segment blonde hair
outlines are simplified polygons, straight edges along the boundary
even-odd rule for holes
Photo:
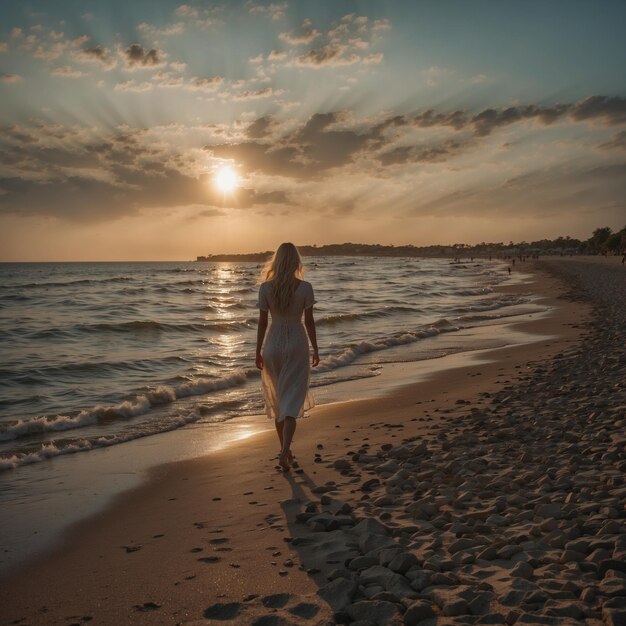
[[[298,285],[299,281],[303,279],[303,266],[300,254],[297,248],[293,243],[286,242],[281,244],[263,268],[262,275],[266,281],[271,281],[271,292],[277,309],[283,311],[288,308],[294,292]]]

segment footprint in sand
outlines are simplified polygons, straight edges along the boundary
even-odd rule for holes
[[[320,607],[314,604],[308,603],[303,603],[298,604],[293,607],[288,609],[290,613],[304,619],[311,619],[316,616],[320,609]]]
[[[226,543],[230,540],[228,538],[224,537],[219,537],[221,538],[210,539],[209,542],[211,544],[221,544]]]
[[[209,563],[211,564],[220,561],[220,557],[214,556],[211,556],[207,557],[203,557],[196,559],[199,561],[205,563]]]
[[[191,553],[197,553],[203,551],[203,548],[201,547],[195,547],[190,550]]]
[[[282,608],[288,603],[291,598],[291,594],[285,593],[280,593],[264,596],[261,600],[262,604],[267,608],[272,608],[277,609]]]
[[[147,602],[141,605],[136,605],[134,606],[135,610],[143,612],[147,612],[157,610],[161,608],[161,605],[153,602]]]
[[[204,617],[208,619],[223,620],[232,620],[238,616],[242,606],[240,603],[217,603],[207,608],[204,612]]]
[[[126,551],[128,553],[139,551],[142,547],[141,545],[136,545],[138,546],[122,546]]]

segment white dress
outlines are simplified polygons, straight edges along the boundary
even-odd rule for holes
[[[259,291],[259,309],[270,312],[271,322],[262,350],[264,366],[261,372],[262,386],[266,411],[268,418],[283,421],[285,417],[301,418],[305,416],[305,412],[314,406],[313,397],[309,390],[310,368],[309,341],[302,319],[305,309],[313,306],[315,301],[312,285],[302,280],[297,287],[287,310],[278,312],[275,307],[271,290],[271,281],[261,283]]]

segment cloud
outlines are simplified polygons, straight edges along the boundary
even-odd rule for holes
[[[181,34],[185,31],[185,25],[181,22],[172,23],[163,27],[158,27],[154,25],[143,22],[137,25],[137,30],[145,35],[156,37],[161,36],[169,36]]]
[[[287,52],[283,51],[273,50],[268,54],[267,59],[270,61],[279,61],[287,58]]]
[[[362,62],[365,64],[378,64],[382,62],[385,56],[381,53],[371,53],[373,54],[369,54],[362,58]]]
[[[154,86],[153,84],[145,81],[141,83],[139,83],[133,80],[127,80],[116,84],[113,88],[117,91],[143,92],[151,90]]]
[[[272,129],[276,127],[276,122],[269,116],[263,116],[250,123],[246,130],[247,137],[254,139],[262,139],[271,135],[272,133]]]
[[[273,21],[277,21],[284,17],[288,4],[287,2],[277,3],[272,3],[268,5],[258,4],[252,0],[248,0],[245,5],[251,15],[269,15]]]
[[[80,49],[74,55],[75,59],[81,62],[86,62],[97,63],[103,66],[104,69],[109,70],[113,68],[117,65],[117,62],[110,52],[110,50],[100,45],[97,45],[92,47]]]
[[[199,12],[198,8],[187,4],[182,4],[175,10],[175,14],[181,17],[195,18],[199,18]]]
[[[384,166],[412,163],[432,163],[445,161],[459,153],[471,143],[470,141],[447,140],[432,146],[400,146],[380,154],[375,158]]]
[[[151,49],[145,49],[141,44],[134,43],[124,49],[123,53],[128,69],[138,69],[159,67],[165,64],[163,52],[153,48]]]
[[[491,109],[486,109],[473,117],[470,122],[473,126],[477,135],[482,136],[489,135],[496,127],[507,126],[525,120],[530,120],[534,119],[539,120],[542,124],[547,125],[554,123],[565,115],[569,109],[569,105],[556,105],[549,107],[543,107],[535,105],[527,105],[525,106],[510,107],[501,110]]]
[[[626,99],[618,96],[609,97],[607,96],[593,96],[575,104],[571,109],[570,116],[577,121],[583,121],[592,119],[603,122],[607,125],[614,125],[626,123]]]
[[[305,19],[302,24],[299,33],[288,32],[280,33],[278,37],[283,41],[291,45],[302,45],[311,43],[320,36],[319,32],[313,28],[311,21],[309,19]]]
[[[232,95],[232,99],[237,101],[250,100],[272,97],[272,96],[276,97],[282,95],[284,92],[284,90],[275,90],[270,87],[254,90],[245,90],[239,93]]]
[[[58,67],[52,70],[52,74],[55,75],[72,78],[78,78],[84,76],[84,73],[76,69],[69,66],[61,66],[63,67]]]
[[[471,128],[477,136],[488,136],[496,129],[512,125],[524,121],[535,121],[545,126],[561,121],[580,122],[595,121],[608,126],[626,123],[626,99],[621,97],[594,96],[572,104],[558,104],[547,106],[532,104],[509,107],[500,109],[490,108],[485,109],[476,114],[472,114],[468,111],[458,110],[449,113],[439,112],[429,109],[412,117],[409,122],[421,127],[450,126],[457,130]]]
[[[0,178],[0,213],[27,215],[50,215],[69,220],[84,222],[106,221],[153,207],[194,205],[211,211],[228,206],[241,209],[290,203],[287,193],[272,188],[254,189],[241,188],[231,197],[226,197],[206,178],[206,154],[178,148],[178,140],[167,143],[147,129],[120,128],[103,138],[94,128],[39,124],[31,127],[13,126],[0,128],[1,141],[4,145],[0,153],[3,174]]]
[[[0,74],[0,82],[9,83],[14,83],[19,82],[24,79],[20,75],[13,73],[2,73],[4,74]]]
[[[353,65],[361,60],[359,56],[355,54],[346,54],[347,50],[344,46],[338,46],[327,45],[320,48],[310,50],[296,57],[295,64],[301,67],[311,67],[318,68],[328,66]]]
[[[65,39],[64,33],[50,30],[43,34],[38,38],[33,35],[26,38],[25,42],[28,47],[32,47],[36,45],[32,53],[33,57],[47,61],[52,61],[57,59],[63,55],[68,51],[78,48],[87,42],[89,38],[86,34],[73,39]]]
[[[371,47],[380,40],[382,32],[390,28],[389,20],[380,20],[370,21],[368,17],[349,13],[333,24],[326,33],[321,33],[314,28],[310,20],[304,20],[298,32],[281,32],[278,39],[291,46],[288,50],[274,51],[267,57],[267,61],[283,61],[286,66],[317,69],[326,67],[355,65],[359,63],[368,64],[382,63],[384,56],[382,52],[370,52]],[[302,46],[309,46],[313,43],[317,44],[307,50],[302,50]],[[257,57],[254,61],[258,63],[261,60]]]
[[[626,150],[626,129],[616,134],[608,141],[597,146],[601,149],[616,150]]]
[[[224,80],[223,76],[214,76],[210,77],[194,77],[190,80],[188,84],[188,88],[194,91],[213,91],[223,84]]]
[[[354,158],[361,153],[378,133],[377,129],[358,133],[356,130],[339,128],[336,126],[344,120],[344,114],[337,112],[313,114],[303,125],[281,137],[272,137],[271,141],[266,142],[268,131],[272,123],[271,118],[263,118],[252,123],[249,127],[259,140],[225,144],[208,145],[203,149],[217,157],[233,159],[242,164],[247,171],[282,176],[291,176],[297,178],[314,178],[334,168],[352,163]]]

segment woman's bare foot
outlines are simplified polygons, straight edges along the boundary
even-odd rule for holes
[[[278,463],[281,468],[284,472],[286,472],[290,470],[291,466],[289,463],[289,458],[288,454],[285,454],[281,453],[278,457]]]

